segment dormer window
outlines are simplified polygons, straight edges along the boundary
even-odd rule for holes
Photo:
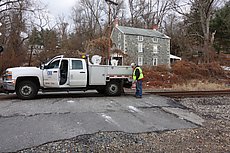
[[[158,42],[158,38],[154,37],[152,39],[153,42]]]
[[[138,36],[138,41],[143,41],[143,36]]]

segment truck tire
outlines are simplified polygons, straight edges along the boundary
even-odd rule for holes
[[[38,92],[38,88],[34,82],[32,81],[23,81],[19,82],[19,83],[16,88],[16,93],[19,98],[25,100],[33,99],[35,96],[36,98],[36,96]]]
[[[120,96],[121,94],[121,90],[122,92],[121,88],[121,84],[117,81],[110,81],[106,86],[106,95],[113,96]]]

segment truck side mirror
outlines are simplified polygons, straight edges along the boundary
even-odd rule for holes
[[[45,66],[44,64],[41,64],[40,67],[41,70],[44,70]]]

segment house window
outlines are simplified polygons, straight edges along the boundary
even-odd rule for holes
[[[158,53],[158,45],[155,45],[154,43],[153,48],[153,53],[156,54]]]
[[[138,52],[141,53],[143,52],[143,44],[142,43],[138,43]]]
[[[127,53],[127,48],[125,48],[124,51],[124,53]]]
[[[159,58],[155,57],[153,59],[153,66],[157,66],[158,64],[158,59]]]
[[[120,42],[118,45],[118,49],[122,50],[120,49],[122,48]]]
[[[153,42],[158,42],[158,38],[154,37],[152,39]]]
[[[141,66],[143,65],[143,56],[138,56],[138,65]]]
[[[118,41],[122,40],[121,39],[121,33],[119,33],[118,36]]]
[[[170,51],[170,45],[167,46],[167,51]]]
[[[138,36],[138,41],[143,41],[143,36]]]

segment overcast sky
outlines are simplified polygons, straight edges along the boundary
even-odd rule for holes
[[[77,0],[51,0],[53,1],[49,0],[41,0],[43,4],[44,3],[46,6],[47,4],[47,9],[49,10],[50,14],[51,14],[55,17],[57,17],[59,15],[65,15],[67,17],[71,15],[71,10],[74,5],[75,5]]]

